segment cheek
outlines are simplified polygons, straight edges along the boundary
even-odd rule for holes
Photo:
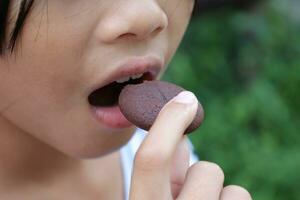
[[[80,85],[84,68],[82,67],[81,54],[84,50],[84,45],[86,38],[82,37],[82,35],[88,35],[83,27],[80,27],[83,29],[81,33],[76,35],[76,30],[72,27],[78,25],[74,21],[67,23],[63,21],[63,17],[56,13],[51,11],[58,10],[51,7],[52,3],[49,3],[49,12],[47,16],[45,8],[41,5],[37,8],[35,7],[32,11],[31,15],[27,17],[26,23],[22,32],[22,40],[19,40],[18,46],[16,48],[16,60],[13,60],[15,66],[13,66],[12,76],[17,77],[19,83],[26,84],[28,90],[37,95],[41,93],[48,99],[52,99],[52,101],[62,101],[69,97],[71,101],[78,98],[73,97]]]
[[[168,12],[169,24],[168,29],[167,29],[169,41],[169,47],[170,51],[168,53],[167,57],[171,59],[178,47],[183,37],[189,23],[193,9],[193,5],[194,5],[193,1],[189,0],[185,1],[181,1],[179,2],[175,5],[168,9],[167,14]]]
[[[0,103],[1,115],[17,127],[23,131],[29,133],[40,140],[70,155],[77,157],[90,157],[98,156],[118,148],[126,142],[132,134],[132,130],[121,136],[110,134],[92,120],[86,97],[82,95],[82,81],[86,81],[81,52],[85,52],[85,45],[89,32],[90,25],[82,26],[80,32],[75,28],[78,24],[62,22],[59,17],[49,13],[49,25],[45,16],[43,18],[35,12],[33,12],[22,32],[22,39],[16,49],[16,58],[14,55],[8,58],[5,62],[1,59],[0,68],[0,91],[1,99]],[[61,22],[57,24],[53,24],[54,21]]]
[[[97,129],[89,118],[87,106],[84,98],[79,98],[76,94],[75,89],[78,81],[73,77],[77,77],[72,70],[67,68],[71,63],[60,62],[59,59],[53,58],[57,55],[48,55],[45,49],[40,51],[28,50],[30,46],[24,42],[22,53],[19,52],[15,63],[14,57],[8,60],[9,65],[2,69],[0,73],[6,75],[0,82],[2,86],[0,90],[1,98],[1,105],[5,110],[2,109],[1,115],[23,131],[26,132],[60,150],[73,155],[78,155],[82,153],[83,146],[93,140],[98,142],[98,146],[101,142],[100,134],[95,135]],[[27,39],[24,33],[24,41]],[[34,48],[40,49],[38,46]],[[70,138],[74,138],[71,142]]]
[[[121,133],[110,133],[102,127],[98,126],[92,119],[88,105],[83,103],[72,103],[71,97],[69,104],[66,98],[63,102],[57,100],[58,93],[51,94],[47,88],[49,86],[44,86],[40,84],[36,84],[39,78],[35,78],[29,82],[23,82],[27,79],[10,74],[6,79],[2,79],[0,83],[5,83],[6,88],[1,87],[0,91],[1,99],[5,99],[6,104],[1,104],[1,110],[0,115],[9,121],[19,130],[32,136],[58,150],[72,157],[83,158],[97,157],[108,153],[117,149],[128,141],[134,130],[122,130]],[[20,66],[14,65],[9,68],[19,68]],[[30,75],[25,73],[22,75]]]

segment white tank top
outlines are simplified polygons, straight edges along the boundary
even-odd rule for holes
[[[130,185],[131,179],[131,175],[133,166],[134,158],[136,152],[145,137],[147,133],[147,132],[143,130],[138,128],[130,140],[126,145],[121,148],[121,157],[122,163],[124,192],[125,192],[124,196],[124,200],[128,200],[129,198]],[[191,154],[190,155],[190,165],[191,165],[199,160],[197,156],[198,155],[195,155],[193,147],[191,142],[188,140],[189,145]]]

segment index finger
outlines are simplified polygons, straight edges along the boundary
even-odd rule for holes
[[[141,145],[137,152],[135,159],[132,181],[131,185],[130,198],[131,200],[140,199],[157,199],[170,198],[172,197],[170,189],[170,175],[172,159],[178,144],[183,137],[183,134],[186,129],[191,123],[195,117],[197,111],[198,105],[197,99],[193,93],[188,91],[185,91],[180,93],[174,98],[166,104],[160,112],[154,123],[149,131],[149,133]]]

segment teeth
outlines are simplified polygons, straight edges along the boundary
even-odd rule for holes
[[[129,81],[130,77],[129,75],[129,77],[125,77],[117,80],[116,82],[119,83],[123,83]]]
[[[126,82],[130,80],[130,78],[133,79],[137,79],[142,77],[144,75],[142,74],[137,74],[135,75],[134,75],[122,78],[117,80],[116,82],[118,83],[122,83]]]
[[[142,77],[144,75],[142,74],[139,74],[131,76],[132,79],[137,79]]]

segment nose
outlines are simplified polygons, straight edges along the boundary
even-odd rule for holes
[[[117,41],[125,38],[129,39],[142,40],[156,35],[165,29],[168,25],[168,19],[166,14],[163,10],[158,4],[156,0],[130,0],[128,1],[121,1],[117,8],[108,11],[105,17],[99,20],[99,24],[97,28],[98,36],[102,42],[106,42],[108,43]]]

